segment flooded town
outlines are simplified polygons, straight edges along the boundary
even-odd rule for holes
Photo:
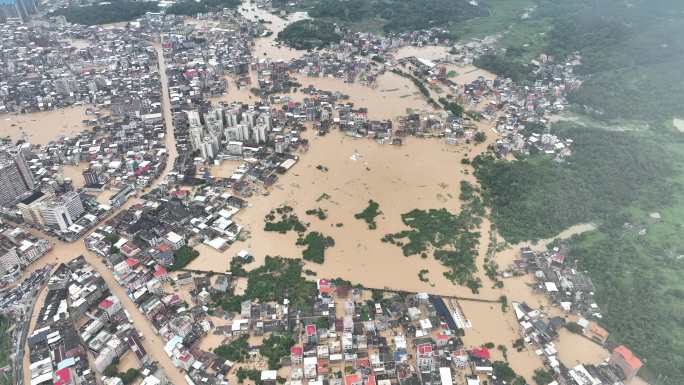
[[[149,12],[130,22],[87,26],[36,10],[0,23],[0,281],[0,310],[6,347],[2,381],[12,384],[78,384],[437,385],[554,385],[647,384],[638,374],[643,364],[631,346],[610,342],[591,278],[576,266],[561,240],[596,229],[593,223],[578,224],[548,239],[512,244],[498,235],[472,164],[481,156],[509,160],[540,153],[557,165],[573,155],[574,139],[551,132],[548,125],[568,108],[567,94],[584,81],[574,70],[582,57],[560,61],[545,55],[532,61],[538,79],[531,87],[473,65],[474,57],[496,50],[497,36],[455,43],[435,28],[402,33],[357,32],[339,27],[340,41],[319,49],[293,49],[278,38],[288,25],[310,19],[306,12],[283,12],[264,1],[244,2],[237,8],[186,16]]]

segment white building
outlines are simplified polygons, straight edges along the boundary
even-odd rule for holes
[[[78,193],[72,191],[65,194],[44,204],[41,209],[41,213],[45,225],[51,227],[59,229],[61,231],[66,231],[85,211],[80,197]]]

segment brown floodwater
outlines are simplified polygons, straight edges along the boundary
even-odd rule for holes
[[[301,57],[305,50],[297,50],[276,42],[277,35],[290,23],[308,18],[306,12],[297,12],[289,14],[286,18],[272,14],[263,8],[257,8],[254,4],[244,3],[239,8],[240,13],[247,19],[255,21],[260,19],[265,21],[265,27],[273,33],[269,36],[255,39],[255,44],[252,49],[254,58],[269,58],[273,60],[281,59],[285,60],[289,60]]]
[[[153,361],[157,361],[172,384],[184,384],[185,380],[180,370],[174,366],[170,359],[163,350],[164,344],[163,340],[155,334],[150,323],[140,311],[136,304],[130,300],[125,291],[116,281],[110,270],[101,258],[86,249],[82,241],[67,243],[48,237],[31,230],[35,234],[44,238],[48,238],[54,245],[53,249],[41,259],[28,267],[24,273],[24,277],[39,268],[49,263],[65,263],[81,255],[85,256],[86,260],[100,273],[112,293],[120,299],[124,308],[128,311],[137,330],[143,334],[145,339],[141,342]],[[171,122],[168,84],[165,73],[166,64],[162,56],[160,47],[156,46],[159,54],[162,86],[162,103],[164,110],[164,115],[167,122]],[[164,176],[169,172],[177,155],[171,124],[167,124],[167,133],[165,141],[169,155],[169,160],[163,173]],[[137,199],[131,199],[120,208],[111,213],[110,218],[134,204]],[[42,307],[44,300],[44,295],[36,303],[34,315]],[[28,365],[24,364],[24,377],[29,376]],[[157,179],[153,185],[161,183],[163,177]],[[36,327],[32,324],[30,331]],[[104,193],[111,193],[109,190]]]
[[[82,172],[90,167],[88,162],[81,162],[77,165],[65,165],[61,166],[61,175],[65,178],[71,178],[74,187],[79,188],[84,186],[85,182]]]
[[[8,136],[13,140],[25,139],[31,143],[44,145],[51,141],[56,140],[62,137],[72,137],[90,128],[81,122],[86,119],[92,119],[92,117],[85,114],[86,106],[73,106],[55,110],[23,114],[6,114],[0,115],[0,136]]]
[[[418,58],[425,59],[433,61],[444,59],[448,54],[449,48],[445,46],[438,46],[434,45],[432,46],[417,47],[415,46],[405,46],[398,49],[394,55],[396,59],[399,59],[414,56]]]
[[[230,258],[242,249],[248,249],[257,258],[253,266],[261,263],[267,254],[300,259],[302,248],[295,245],[296,235],[263,232],[264,216],[272,209],[282,204],[291,205],[301,219],[310,223],[310,229],[332,236],[337,244],[327,250],[325,264],[305,263],[321,277],[341,277],[369,287],[421,291],[445,295],[473,296],[467,288],[454,285],[443,277],[444,268],[432,258],[404,257],[398,247],[379,241],[385,234],[405,230],[400,215],[413,209],[446,208],[453,212],[459,211],[459,183],[463,180],[476,183],[459,161],[465,156],[471,157],[485,150],[495,139],[490,122],[483,121],[477,125],[488,134],[487,142],[474,146],[447,146],[442,140],[409,138],[403,146],[380,145],[370,140],[357,140],[335,132],[323,137],[315,137],[309,131],[310,149],[290,171],[269,191],[269,195],[250,198],[248,207],[237,215],[237,221],[245,227],[250,237],[221,252],[199,244],[200,257],[189,266],[193,269],[222,272],[228,269]],[[359,107],[368,107],[370,119],[393,119],[406,113],[407,109],[426,110],[431,109],[409,81],[391,73],[380,76],[374,88],[330,78],[298,78],[302,84],[345,93]],[[534,370],[541,367],[541,360],[531,351],[515,352],[510,345],[518,338],[517,325],[512,312],[502,312],[498,304],[460,301],[464,314],[472,324],[464,339],[467,345],[476,346],[489,342],[506,345],[511,366],[529,380]],[[145,335],[144,346],[155,361],[159,361],[172,383],[184,383],[181,372],[173,366],[163,350],[163,342],[153,332],[148,322],[118,284],[100,258],[85,250],[82,241],[69,244],[56,241],[55,249],[27,270],[26,274],[48,263],[65,262],[81,254],[101,273],[114,294],[118,296],[131,315],[136,328]],[[78,126],[85,117],[83,107],[27,115],[7,115],[0,117],[0,130],[18,139],[25,131],[32,143],[46,143],[60,135],[72,135],[86,128]],[[510,301],[524,301],[535,307],[543,306],[556,315],[559,310],[550,308],[546,296],[534,294],[528,285],[533,279],[529,276],[506,279],[504,289],[493,289],[489,281],[480,270],[477,274],[483,283],[479,298],[495,299],[504,293]],[[302,52],[276,46],[273,39],[288,21],[262,10],[252,10],[246,4],[241,7],[244,14],[260,17],[273,23],[267,26],[274,31],[274,36],[257,39],[254,56],[289,59]],[[567,366],[577,361],[598,363],[606,357],[607,352],[585,339],[563,333],[559,344],[560,358]],[[436,61],[447,53],[444,47],[405,47],[397,51],[397,57],[415,56]],[[370,198],[379,202],[382,213],[377,219],[377,230],[369,230],[365,222],[355,219],[354,214],[363,210]],[[461,85],[482,76],[493,78],[492,74],[471,66],[448,65],[448,69],[458,73],[452,80]],[[254,102],[248,86],[238,90],[232,86],[228,94],[211,100]],[[162,71],[164,117],[170,121],[170,106],[161,50],[157,44]],[[477,264],[480,269],[489,240],[489,221],[485,218],[482,225],[482,236]],[[496,260],[503,268],[515,258],[520,244],[497,254]],[[229,176],[238,162],[228,162],[209,168],[213,176]],[[176,155],[174,137],[171,133],[164,139],[171,158],[164,173],[168,173]],[[209,334],[199,345],[204,349],[217,347],[224,337]],[[65,167],[63,173],[77,183],[81,165]],[[305,214],[306,209],[325,209],[328,219],[321,220]],[[417,272],[428,268],[429,283],[420,282]],[[590,226],[569,229],[567,234],[590,230]],[[107,190],[97,197],[104,203],[112,192]],[[264,363],[248,363],[243,366],[262,368]],[[44,291],[39,298],[35,315],[44,300]],[[238,291],[244,291],[246,281],[238,282]],[[318,164],[327,167],[328,173],[317,170]],[[226,320],[212,319],[215,324],[227,324]],[[189,293],[183,288],[181,295],[188,301]],[[290,20],[306,17],[302,14],[291,16]],[[501,359],[501,353],[495,350],[494,357]],[[356,152],[359,156],[356,161],[350,158]],[[330,195],[328,199],[320,199],[323,193]],[[279,374],[287,376],[285,368]],[[301,94],[292,96],[299,101]],[[44,129],[48,121],[51,128]]]

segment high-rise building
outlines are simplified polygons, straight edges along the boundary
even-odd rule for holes
[[[45,193],[37,191],[17,204],[17,208],[20,212],[25,222],[40,225],[44,225],[43,216],[42,218],[41,210],[44,203],[50,200],[55,196],[51,193]]]
[[[45,225],[51,227],[59,229],[61,231],[66,231],[85,211],[79,194],[73,191],[67,193],[44,204],[41,209],[41,214],[43,218]]]
[[[18,19],[24,22],[28,21],[30,15],[35,14],[38,9],[39,1],[35,0],[0,0],[0,21],[4,21],[8,19]]]
[[[204,130],[202,126],[192,125],[194,126],[190,126],[189,133],[190,143],[193,150],[197,150],[201,149],[203,141],[204,135]]]
[[[0,274],[4,275],[8,271],[20,265],[21,262],[15,246],[6,244],[0,243]]]
[[[7,147],[0,149],[0,205],[7,206],[19,200],[30,191],[34,190],[35,184],[31,172],[24,157],[24,153],[18,148]]]
[[[185,112],[188,118],[188,122],[189,126],[201,126],[201,124],[200,115],[198,111],[194,110],[189,110]]]

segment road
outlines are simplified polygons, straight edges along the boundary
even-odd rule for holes
[[[123,306],[129,313],[136,329],[144,335],[143,346],[152,361],[157,361],[171,383],[177,385],[186,384],[184,376],[180,369],[175,367],[163,348],[164,342],[154,331],[150,323],[140,311],[138,307],[128,296],[126,292],[117,282],[109,269],[100,257],[86,249],[84,242],[80,240],[72,243],[67,243],[54,238],[48,237],[36,231],[31,231],[55,244],[53,250],[41,259],[29,267],[24,273],[24,277],[49,263],[55,262],[57,263],[66,262],[80,255],[84,256],[88,262],[103,278],[112,293],[121,300]],[[151,187],[153,188],[162,183],[166,176],[172,169],[177,156],[168,86],[168,80],[166,74],[166,63],[163,56],[163,50],[159,44],[152,45],[157,51],[159,59],[159,70],[160,74],[162,110],[165,123],[165,144],[168,156],[166,165],[160,177],[155,180]],[[115,210],[110,214],[109,219],[138,202],[138,198],[132,198],[121,207]],[[27,362],[28,358],[27,347],[24,356],[24,379],[30,379]],[[42,308],[46,295],[42,295],[36,302],[34,306],[35,314]],[[31,332],[35,327],[35,320],[31,320]]]

